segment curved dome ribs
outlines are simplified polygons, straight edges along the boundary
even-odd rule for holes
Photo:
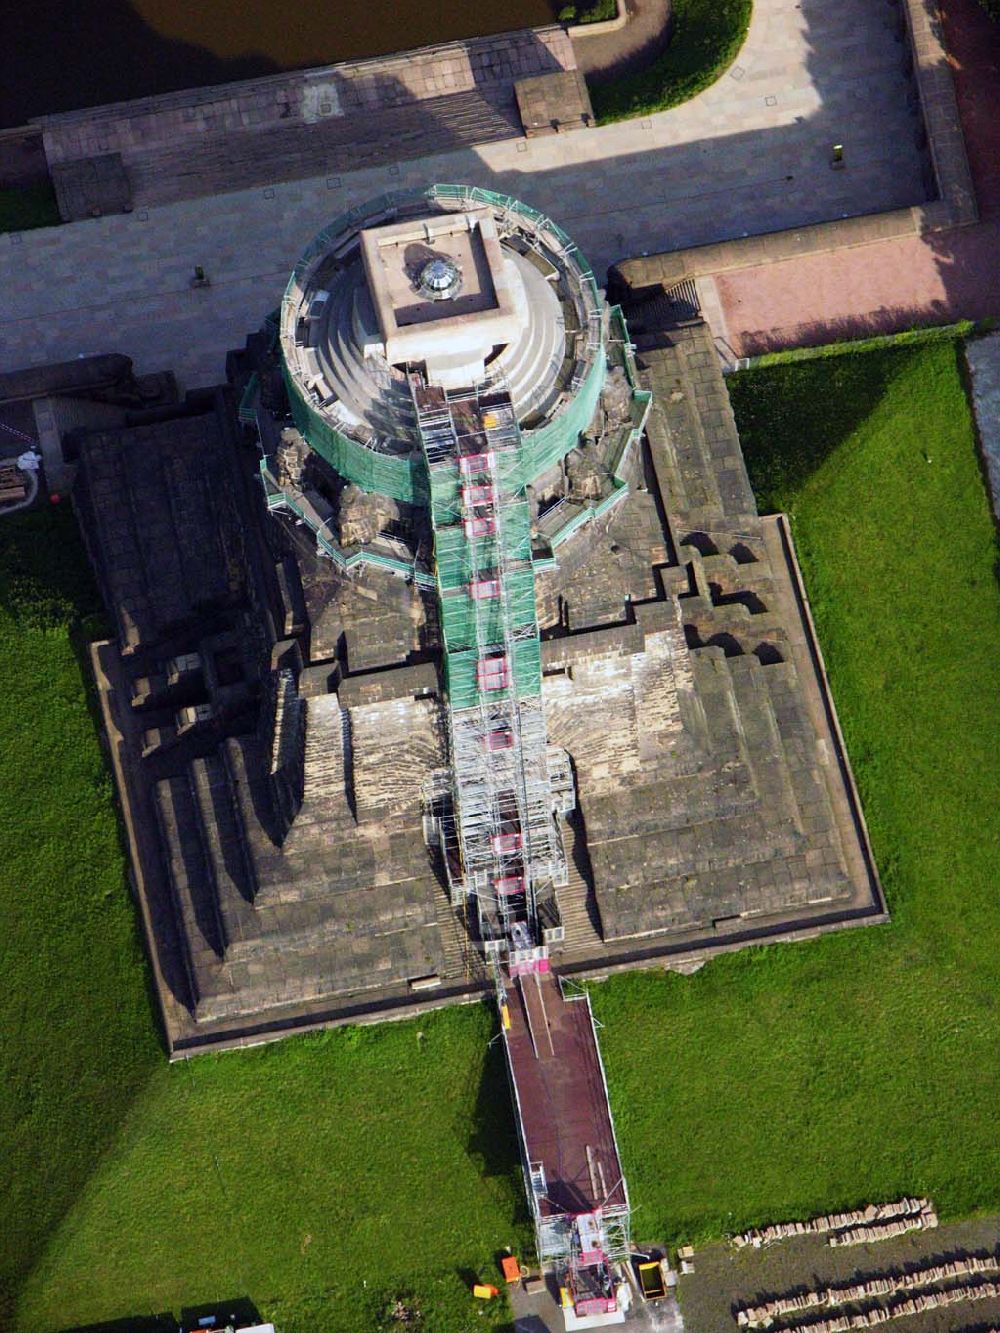
[[[403,365],[391,366],[369,282],[362,235],[384,224],[423,223],[430,229],[450,214],[490,217],[499,247],[491,261],[510,295],[517,333],[485,350],[476,381],[504,383],[511,395],[530,455],[533,436],[537,436],[539,459],[551,460],[551,441],[580,387],[596,376],[595,363],[602,363],[601,298],[593,275],[567,236],[550,220],[509,197],[467,187],[433,186],[426,190],[391,194],[344,215],[318,235],[296,266],[281,304],[280,337],[290,391],[300,400],[294,417],[300,425],[314,420],[318,437],[339,436],[345,442],[344,459],[355,458],[357,446],[388,459],[417,459],[420,441]],[[451,294],[427,296],[418,285],[403,297],[408,302],[432,301],[437,314],[463,313],[468,284],[464,275]],[[411,317],[407,311],[405,334],[432,316]],[[475,313],[455,322],[476,330]],[[575,444],[575,433],[567,428],[564,453]]]

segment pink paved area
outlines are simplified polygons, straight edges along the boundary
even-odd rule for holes
[[[773,348],[816,343],[930,323],[1000,315],[1000,67],[1000,26],[989,21],[973,0],[949,0],[942,13],[982,222],[974,226],[878,243],[717,275],[715,282],[725,327],[720,330],[738,355],[750,355]]]

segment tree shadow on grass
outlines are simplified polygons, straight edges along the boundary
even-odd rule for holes
[[[113,633],[82,544],[72,507],[64,505],[27,512],[0,526],[0,607],[8,612],[16,624],[35,629],[66,628],[84,688],[86,704],[95,733],[101,745],[105,777],[111,781],[104,726],[90,658],[90,643]],[[151,1021],[162,1054],[167,1055],[166,1039],[159,1018],[159,1006],[151,969],[144,964],[143,974]],[[127,838],[118,803],[115,799],[116,829],[123,867],[130,863]],[[138,914],[133,915],[137,942],[142,945]]]
[[[750,481],[761,513],[787,509],[799,489],[856,428],[874,412],[893,380],[921,350],[919,345],[862,350],[827,358],[757,368],[751,372],[728,376],[727,383]]]
[[[514,1223],[518,1226],[531,1221],[522,1185],[520,1151],[502,1041],[496,1040],[487,1048],[478,1085],[467,1149],[483,1178],[503,1178],[509,1182],[515,1205]]]
[[[97,735],[103,735],[100,714],[89,658],[89,642],[107,628],[100,602],[69,506],[58,509],[40,509],[0,522],[0,607],[11,619],[3,629],[17,648],[23,635],[25,653],[38,650],[37,631],[66,634],[80,672],[87,707]],[[58,1226],[78,1198],[95,1163],[112,1144],[135,1098],[144,1086],[150,1068],[139,1053],[134,1055],[128,1080],[122,1080],[105,1103],[99,1125],[94,1116],[86,1131],[91,1154],[88,1166],[68,1179],[64,1170],[57,1178],[42,1172],[35,1183],[37,1198],[45,1203],[33,1209],[33,1224],[13,1258],[10,1280],[12,1291],[41,1253]],[[160,1321],[167,1316],[151,1316],[144,1323],[138,1316],[99,1326],[103,1331],[170,1328],[176,1331],[176,1321],[166,1326]],[[157,1014],[149,968],[143,964],[143,983],[149,1007],[149,1031],[155,1032],[160,1051],[164,1052],[164,1040]],[[102,1033],[86,1029],[85,1014],[80,1025],[69,1025],[58,1039],[90,1046]],[[110,781],[106,763],[93,765],[94,783],[100,785]],[[53,1094],[63,1103],[59,1119],[76,1094],[72,1086]],[[116,820],[123,869],[127,862],[124,834],[120,820]],[[130,1028],[124,1039],[127,1047],[138,1034]],[[139,923],[134,913],[131,918],[138,941]],[[0,1324],[4,1325],[5,1307],[0,1299]],[[153,1060],[153,1048],[150,1042],[148,1059]]]
[[[185,1329],[195,1328],[202,1319],[214,1318],[216,1323],[224,1328],[227,1322],[239,1327],[248,1326],[262,1322],[262,1318],[256,1304],[247,1297],[238,1297],[195,1306],[186,1306],[181,1308],[181,1326]]]
[[[228,1322],[238,1328],[248,1327],[263,1321],[255,1303],[245,1296],[207,1304],[181,1308],[180,1321],[171,1311],[153,1315],[136,1315],[103,1322],[74,1326],[61,1330],[61,1333],[177,1333],[178,1327],[187,1330],[197,1328],[200,1320],[213,1319],[213,1327],[224,1328]]]
[[[71,506],[63,504],[30,510],[0,521],[0,607],[26,628],[46,629],[74,625],[104,614],[103,606],[81,543]]]

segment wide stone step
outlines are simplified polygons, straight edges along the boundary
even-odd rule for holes
[[[227,942],[207,861],[196,808],[186,775],[179,775],[156,783],[154,802],[171,888],[188,950],[192,980],[198,998],[195,980],[200,970],[223,956]]]
[[[215,754],[194,760],[188,768],[188,779],[194,805],[199,817],[201,836],[209,875],[228,943],[241,938],[245,933],[254,931],[252,903],[256,894],[257,884],[246,846],[242,823],[234,804],[228,775],[222,756]]]
[[[422,100],[411,105],[376,108],[345,116],[332,116],[315,123],[205,135],[201,141],[181,137],[174,146],[161,145],[149,150],[134,149],[127,164],[132,185],[134,206],[168,202],[337,172],[347,172],[518,136],[522,133],[515,105],[499,100],[488,100],[475,90]]]

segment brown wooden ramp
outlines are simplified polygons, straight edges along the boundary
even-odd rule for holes
[[[542,1210],[550,1215],[589,1212],[601,1207],[626,1204],[626,1199],[590,1006],[586,996],[565,999],[556,975],[533,973],[519,978],[508,995],[510,1026],[504,1035],[526,1159],[532,1167],[540,1162],[545,1172],[547,1201]]]

